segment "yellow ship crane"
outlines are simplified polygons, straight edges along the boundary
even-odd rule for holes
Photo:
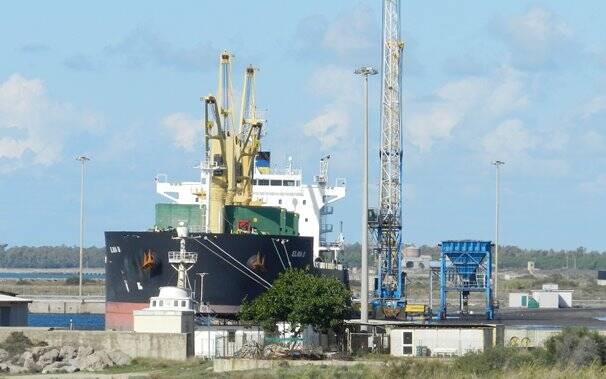
[[[206,157],[207,163],[205,167],[210,173],[209,196],[209,208],[207,212],[209,219],[209,228],[211,233],[224,233],[224,205],[250,205],[252,201],[252,180],[255,156],[258,153],[263,122],[256,117],[255,102],[255,69],[249,66],[246,70],[243,87],[239,124],[237,131],[233,119],[233,100],[231,80],[231,64],[232,56],[227,52],[223,52],[220,57],[219,83],[217,99],[211,95],[203,98],[205,106],[205,118],[204,127],[206,146]]]

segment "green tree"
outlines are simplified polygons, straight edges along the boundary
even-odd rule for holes
[[[244,302],[240,315],[240,319],[246,321],[252,321],[259,324],[267,331],[275,331],[277,322],[286,322],[290,325],[291,331],[297,338],[301,331],[300,326],[310,325],[320,331],[334,330],[339,331],[343,324],[343,320],[348,316],[350,309],[350,292],[343,284],[334,278],[314,276],[303,270],[295,269],[289,269],[282,273],[274,282],[271,288],[251,302]]]

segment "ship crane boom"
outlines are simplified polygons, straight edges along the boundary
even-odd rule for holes
[[[224,229],[224,206],[229,205],[250,205],[252,201],[252,180],[255,157],[259,150],[263,121],[256,117],[255,86],[255,74],[257,70],[251,66],[246,68],[244,79],[239,121],[239,125],[234,125],[234,113],[231,74],[232,55],[226,51],[220,54],[219,84],[217,97],[210,95],[204,98],[205,115],[204,130],[206,145],[206,168],[210,173],[208,222],[210,231],[214,233],[222,233]]]

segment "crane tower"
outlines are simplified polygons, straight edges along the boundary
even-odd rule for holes
[[[400,35],[400,0],[383,0],[382,41],[382,69],[380,157],[380,189],[379,208],[369,219],[369,225],[376,239],[375,252],[378,258],[377,276],[373,309],[381,308],[385,318],[395,318],[405,304],[404,279],[401,264],[402,198],[402,136],[401,117],[402,101],[401,84],[402,80],[401,59],[404,44]]]

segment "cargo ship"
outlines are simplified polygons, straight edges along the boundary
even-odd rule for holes
[[[186,226],[189,234],[185,248],[198,256],[187,269],[186,284],[190,287],[197,313],[228,319],[235,318],[243,301],[254,299],[268,289],[281,272],[289,268],[302,268],[319,275],[333,276],[344,282],[348,282],[347,270],[339,263],[339,255],[343,248],[343,233],[339,232],[336,239],[329,241],[328,236],[334,229],[327,219],[333,212],[332,203],[346,197],[346,181],[338,178],[333,184],[329,183],[328,168],[330,156],[320,158],[320,170],[312,184],[304,184],[301,170],[293,168],[291,157],[282,169],[272,165],[270,151],[260,151],[263,121],[257,117],[255,107],[255,68],[246,68],[239,122],[234,123],[231,93],[231,55],[225,51],[220,57],[218,97],[204,97],[205,115],[203,126],[205,137],[205,148],[198,181],[170,183],[164,173],[156,176],[156,192],[169,201],[155,205],[155,223],[149,231],[105,231],[106,251],[106,330],[133,330],[133,311],[145,308],[162,287],[175,283],[176,270],[171,267],[170,254],[179,249],[176,228]]]

